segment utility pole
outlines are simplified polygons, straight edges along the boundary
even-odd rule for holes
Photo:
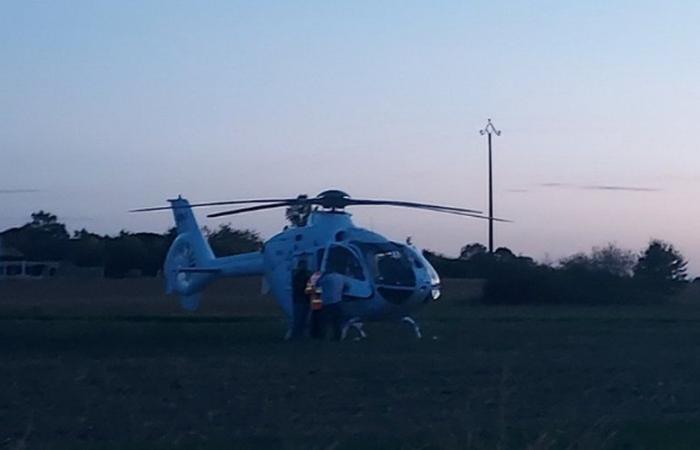
[[[496,129],[489,118],[486,127],[478,132],[482,135],[487,135],[488,143],[488,149],[489,191],[489,250],[490,254],[494,252],[493,225],[493,181],[492,174],[493,176],[492,163],[492,133],[500,137],[501,131]]]

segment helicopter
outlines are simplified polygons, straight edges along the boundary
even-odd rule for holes
[[[422,337],[420,327],[411,316],[419,308],[440,298],[441,284],[439,275],[420,250],[407,239],[406,244],[390,240],[375,232],[356,226],[346,208],[353,206],[388,206],[418,209],[481,219],[490,219],[478,210],[423,203],[390,200],[356,199],[339,190],[327,190],[314,197],[300,195],[294,198],[251,199],[190,204],[183,196],[168,200],[170,205],[136,209],[131,212],[172,210],[178,234],[167,253],[163,271],[166,282],[166,293],[180,295],[182,308],[195,311],[199,306],[202,290],[215,279],[226,277],[263,276],[263,281],[287,317],[292,318],[292,273],[302,260],[311,271],[334,272],[341,275],[344,283],[342,306],[343,327],[342,338],[346,337],[349,330],[355,329],[361,338],[367,337],[362,324],[366,321],[383,320],[399,320],[412,326],[416,337]],[[212,218],[285,207],[289,225],[264,243],[260,251],[216,258],[193,215],[193,208],[228,205],[253,205],[207,214]]]

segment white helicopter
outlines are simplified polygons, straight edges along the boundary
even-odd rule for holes
[[[343,338],[352,327],[364,338],[363,322],[367,320],[397,319],[412,325],[417,337],[421,337],[420,329],[411,315],[416,309],[439,298],[441,288],[439,275],[418,249],[408,242],[404,244],[389,240],[374,232],[354,225],[345,207],[360,205],[378,205],[414,208],[483,219],[489,219],[476,210],[404,201],[354,199],[344,192],[337,190],[327,190],[312,198],[304,195],[292,198],[239,200],[191,204],[181,196],[169,201],[169,206],[137,209],[132,212],[173,210],[178,235],[169,249],[164,265],[167,293],[180,295],[182,307],[191,311],[198,307],[202,290],[215,279],[225,277],[261,276],[285,314],[292,317],[292,272],[301,260],[305,260],[310,271],[337,272],[344,278],[343,300],[341,306],[344,323]],[[291,225],[265,242],[260,251],[219,258],[215,257],[194,216],[191,208],[231,205],[256,205],[211,214],[207,217],[219,217],[269,209],[286,207]]]

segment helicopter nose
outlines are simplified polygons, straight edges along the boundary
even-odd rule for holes
[[[423,303],[427,303],[438,300],[441,295],[441,287],[438,283],[438,285],[424,285],[420,287],[420,292],[423,299]]]

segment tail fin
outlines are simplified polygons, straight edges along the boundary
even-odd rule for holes
[[[191,208],[189,202],[181,196],[176,197],[178,198],[167,200],[171,205],[178,234],[182,234],[188,232],[199,232],[200,230]]]
[[[169,201],[172,207],[178,235],[168,251],[164,266],[164,273],[166,280],[166,292],[182,295],[181,303],[184,308],[190,310],[197,309],[199,302],[199,292],[214,276],[217,270],[211,267],[215,257],[206,239],[201,232],[188,201],[181,197]]]

